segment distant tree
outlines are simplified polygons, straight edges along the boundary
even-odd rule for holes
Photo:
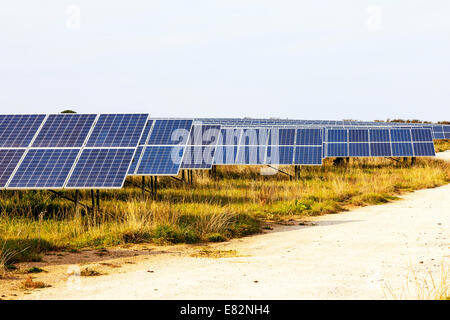
[[[67,109],[68,110],[64,110],[60,113],[77,113],[75,111]]]
[[[438,121],[440,122],[436,122],[439,124],[450,125],[450,121]]]

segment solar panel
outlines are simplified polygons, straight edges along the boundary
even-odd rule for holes
[[[348,147],[349,147],[349,157],[370,157],[370,152],[369,143],[350,143]]]
[[[265,163],[265,159],[267,146],[266,145],[260,146],[254,146],[242,145],[244,146],[240,146],[238,152],[235,164],[248,165],[260,165]]]
[[[413,147],[411,143],[392,143],[392,156],[397,157],[404,157],[411,156],[413,153]]]
[[[128,171],[128,175],[132,175],[134,174],[139,161],[143,150],[144,148],[143,146],[139,146],[136,151],[132,161],[130,165],[130,167]]]
[[[4,188],[10,177],[20,160],[22,156],[26,149],[2,149],[0,152],[0,188]]]
[[[5,148],[13,148],[28,147],[32,140],[45,117],[45,115],[0,115],[0,147]]]
[[[185,150],[185,146],[146,146],[143,153],[141,161],[136,171],[136,174],[141,175],[177,175],[178,173],[183,155],[183,151]]]
[[[78,189],[83,188],[121,188],[124,182],[132,159],[135,152],[135,148],[123,148],[97,149],[85,148],[82,152],[80,157],[66,185],[66,188]]]
[[[322,163],[322,146],[297,146],[299,147],[295,147],[295,155],[294,164],[303,165],[321,165]]]
[[[435,152],[434,145],[433,143],[420,143],[414,142],[413,145],[414,152],[415,156],[435,156]]]
[[[147,122],[140,140],[139,144],[141,145],[145,145],[148,139],[148,136],[151,129],[154,121],[152,120],[147,121]]]
[[[294,163],[294,146],[276,146],[272,145],[272,146],[269,145],[267,149],[266,163],[268,164],[291,165]]]
[[[220,125],[210,125],[194,124],[189,136],[188,145],[184,154],[181,166],[182,169],[210,169],[213,164],[217,141],[218,143],[220,132]]]
[[[37,189],[41,188],[48,189],[58,189],[63,188],[64,183],[79,152],[79,149],[29,149],[23,160],[16,171],[7,187],[10,188]]]
[[[88,147],[108,147],[112,148],[121,147],[134,147],[138,145],[144,128],[147,122],[148,114],[101,114],[97,121],[86,145]]]
[[[97,116],[93,114],[52,114],[49,115],[33,143],[32,147],[82,147],[87,136]]]
[[[148,140],[147,145],[169,145],[186,144],[190,133],[193,121],[184,119],[180,120],[155,120],[153,127],[150,133],[150,136]]]

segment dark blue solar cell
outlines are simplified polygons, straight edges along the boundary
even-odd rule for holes
[[[215,145],[218,143],[220,132],[220,125],[201,125],[197,124],[192,126],[189,138],[188,145],[205,146],[211,145]]]
[[[243,130],[241,129],[227,128],[222,128],[221,131],[218,144],[221,145],[238,145],[240,141],[242,134]]]
[[[349,142],[368,142],[369,137],[368,130],[366,129],[350,129],[348,134],[349,136]]]
[[[45,115],[0,115],[0,147],[6,148],[11,147],[28,147],[32,140],[45,117]]]
[[[370,129],[370,141],[373,142],[390,142],[390,137],[389,130],[387,129]]]
[[[415,143],[413,144],[414,150],[414,155],[417,156],[435,156],[435,151],[434,144],[432,143]]]
[[[347,157],[349,156],[348,149],[348,144],[346,143],[328,143],[327,146],[327,157]]]
[[[148,136],[153,123],[153,120],[152,120],[147,121],[147,122],[140,140],[139,144],[141,145],[145,145],[148,139]]]
[[[263,145],[267,145],[268,140],[269,136],[269,131],[268,129],[258,128],[245,128],[247,129],[243,129],[243,131],[242,136],[240,141],[240,145],[255,146]]]
[[[114,149],[84,149],[69,179],[66,187],[69,188],[121,188],[125,180],[132,159],[135,152],[134,148],[118,148]]]
[[[348,141],[347,130],[343,129],[331,129],[327,131],[328,138],[327,142],[346,142]]]
[[[0,188],[6,187],[6,184],[17,165],[26,149],[2,149],[0,152]]]
[[[184,154],[183,159],[181,166],[182,169],[209,169],[212,167],[214,160],[214,156],[216,148],[215,146],[187,146]]]
[[[224,145],[220,145],[216,147],[216,148],[214,160],[214,164],[218,164],[231,165],[235,164],[237,156],[238,145],[230,145],[222,146]]]
[[[445,140],[446,139],[450,139],[450,132],[445,132],[444,135]]]
[[[322,130],[320,129],[297,129],[296,134],[296,146],[302,146],[317,145],[321,146],[322,144]]]
[[[265,146],[240,146],[238,152],[237,158],[236,160],[236,164],[240,164],[253,165],[264,164],[267,147]]]
[[[395,157],[410,157],[414,156],[413,151],[412,144],[410,143],[392,143],[392,155]]]
[[[410,129],[391,129],[391,141],[394,142],[411,142],[411,133]]]
[[[148,115],[146,114],[101,114],[93,130],[87,143],[87,147],[136,147],[140,140],[141,135],[146,124]]]
[[[276,145],[293,146],[295,142],[295,129],[286,129],[272,128],[269,141],[269,145]]]
[[[27,188],[31,189],[40,188],[53,188],[58,189],[63,188],[66,179],[76,159],[80,149],[29,149],[23,160],[17,170],[7,188]]]
[[[411,129],[412,137],[413,141],[432,141],[432,139],[431,130],[427,129]]]
[[[184,146],[147,146],[144,150],[141,161],[136,171],[136,174],[141,175],[177,175],[182,161],[183,155],[185,148]]]
[[[140,145],[137,149],[132,161],[130,165],[130,167],[128,171],[128,175],[133,175],[135,172],[136,167],[138,163],[143,150],[143,147],[141,146]]]
[[[97,115],[91,114],[50,114],[41,129],[32,146],[33,148],[46,147],[82,147]]]
[[[369,143],[350,143],[349,146],[349,156],[352,157],[368,157],[370,156]]]
[[[273,145],[275,146],[269,146],[267,150],[267,154],[266,163],[269,164],[290,165],[292,165],[294,160],[294,146],[277,146]]]
[[[322,163],[322,146],[298,146],[300,147],[295,147],[295,155],[294,164],[303,165],[321,165]]]
[[[156,120],[151,131],[149,139],[147,145],[183,145],[187,144],[193,121],[191,120]]]
[[[443,131],[446,133],[450,133],[450,125],[444,125],[443,127]]]
[[[437,140],[444,139],[445,139],[445,137],[444,132],[434,132],[433,135],[433,139]]]
[[[371,152],[371,156],[374,157],[387,157],[392,156],[391,148],[391,144],[389,143],[372,143],[370,144]]]

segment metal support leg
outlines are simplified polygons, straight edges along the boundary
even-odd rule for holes
[[[75,217],[78,219],[80,217],[79,210],[79,190],[75,190],[75,200],[74,198],[75,206]]]
[[[142,201],[145,201],[145,176],[142,176]]]
[[[98,189],[97,188],[96,194],[97,206],[96,210],[97,208],[97,211],[100,211],[100,193]]]

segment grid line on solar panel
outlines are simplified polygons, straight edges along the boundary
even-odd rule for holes
[[[52,114],[48,116],[33,142],[32,147],[34,148],[49,147],[53,148],[68,147],[81,147],[85,142],[86,138],[92,127],[97,116],[94,114]]]
[[[147,143],[149,136],[149,132],[150,134],[152,127],[153,129],[154,121],[155,120],[148,120],[145,127],[139,143],[139,145],[144,145]]]
[[[130,167],[128,171],[128,175],[134,175],[136,168],[141,158],[142,150],[143,152],[144,147],[140,146],[136,149],[135,155],[134,153],[133,159],[130,165]]]
[[[112,148],[121,147],[136,147],[140,141],[144,127],[147,121],[148,114],[101,114],[98,119],[90,136],[86,144],[87,147],[108,147]]]
[[[13,148],[28,147],[31,143],[33,138],[46,117],[45,115],[0,115],[0,147],[6,148],[10,147]]]
[[[183,160],[180,167],[182,169],[209,169],[213,166],[215,152],[216,150],[216,146],[194,146],[190,145],[187,146],[183,156]]]
[[[24,153],[27,149],[2,149],[0,152],[0,188],[4,188],[7,184],[15,170]]]
[[[147,142],[146,145],[182,145],[187,143],[191,129],[193,121],[192,119],[178,119],[174,120],[164,119],[159,120],[154,120],[154,124]]]
[[[47,189],[51,188],[58,189],[62,188],[72,166],[78,154],[79,149],[28,149],[28,150],[11,179],[7,186],[10,189]]]
[[[66,188],[74,189],[93,188],[121,188],[124,182],[130,166],[132,158],[135,152],[136,148],[112,148],[108,149],[90,148],[85,148],[82,152],[80,157],[71,175],[66,184]]]
[[[177,175],[181,164],[186,147],[185,145],[181,146],[177,145],[172,145],[170,146],[146,146],[143,151],[142,159],[139,165],[136,170],[136,175]]]

